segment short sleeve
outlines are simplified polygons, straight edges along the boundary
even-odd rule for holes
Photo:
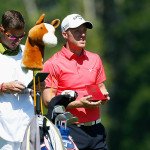
[[[49,74],[47,78],[45,80],[46,87],[48,87],[57,88],[58,86],[59,72],[59,71],[58,67],[51,62],[52,61],[48,61],[44,63],[43,70],[42,72],[48,72]]]
[[[97,75],[96,84],[98,84],[103,82],[107,79],[106,78],[104,67],[101,59],[98,55],[97,61],[98,69]]]

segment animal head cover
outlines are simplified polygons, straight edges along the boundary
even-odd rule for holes
[[[26,40],[24,52],[22,60],[22,67],[33,70],[40,70],[43,68],[43,64],[44,50],[45,45],[49,45],[52,47],[57,45],[57,38],[55,35],[55,27],[56,29],[59,25],[60,24],[60,20],[58,19],[53,20],[51,23],[52,24],[44,23],[44,20],[45,14],[42,14],[36,23],[35,26],[30,29]]]

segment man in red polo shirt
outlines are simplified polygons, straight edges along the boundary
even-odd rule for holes
[[[93,27],[92,23],[84,20],[82,16],[78,14],[71,14],[64,18],[61,25],[62,35],[66,42],[60,51],[53,55],[50,59],[45,62],[43,72],[50,72],[49,76],[45,79],[46,87],[43,92],[43,99],[46,106],[47,106],[49,101],[55,96],[61,94],[65,90],[72,90],[77,92],[78,96],[76,100],[68,104],[67,109],[70,112],[79,119],[77,124],[71,125],[69,126],[71,135],[77,146],[81,150],[107,150],[105,129],[104,128],[100,121],[101,116],[100,111],[100,105],[102,102],[101,100],[95,101],[92,100],[92,95],[88,95],[86,88],[86,85],[98,85],[101,91],[106,98],[106,101],[110,99],[110,98],[103,82],[107,79],[106,78],[102,61],[98,55],[89,51],[85,50],[86,42],[86,35],[87,29],[92,29]]]

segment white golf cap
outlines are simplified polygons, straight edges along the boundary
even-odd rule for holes
[[[61,28],[62,32],[63,32],[70,28],[76,28],[83,24],[85,24],[88,29],[92,29],[93,27],[92,23],[88,21],[85,21],[81,15],[77,14],[72,14],[67,16],[63,19],[63,20],[61,24]]]

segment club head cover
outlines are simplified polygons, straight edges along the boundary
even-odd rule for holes
[[[58,95],[52,98],[48,105],[48,111],[46,117],[52,121],[55,121],[51,119],[54,119],[55,118],[54,114],[52,115],[54,107],[57,105],[61,105],[65,107],[66,108],[68,104],[76,99],[76,97],[74,97],[74,98],[69,95],[70,94],[67,94],[63,95]],[[53,115],[53,118],[52,117]]]

